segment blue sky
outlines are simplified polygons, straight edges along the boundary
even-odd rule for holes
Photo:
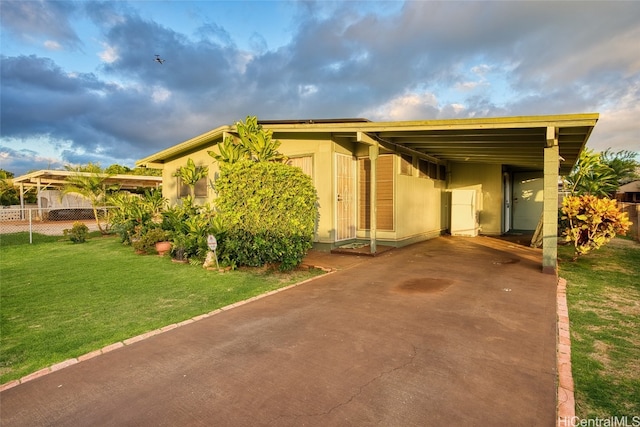
[[[539,2],[323,1],[130,1],[82,2],[0,1],[1,44],[0,113],[0,167],[20,175],[32,170],[93,162],[106,166],[115,163],[133,167],[135,161],[211,129],[254,115],[261,119],[364,117],[373,120],[410,120],[599,112],[601,116],[588,146],[595,150],[640,150],[640,2]],[[153,61],[155,53],[167,61],[162,65]]]

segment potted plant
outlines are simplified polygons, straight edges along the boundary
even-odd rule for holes
[[[161,253],[156,247],[157,242],[166,242],[168,239],[168,232],[158,227],[153,228],[149,229],[145,232],[142,232],[139,239],[135,240],[132,244],[136,252],[140,253],[151,254],[155,252]],[[169,248],[164,248],[165,252],[169,250]]]

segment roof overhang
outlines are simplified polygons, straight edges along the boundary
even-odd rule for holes
[[[13,179],[13,183],[17,185],[21,184],[26,187],[57,188],[61,187],[67,183],[66,179],[70,176],[93,176],[93,174],[84,172],[53,170],[39,170]],[[123,174],[109,175],[104,174],[106,178],[104,182],[108,185],[115,184],[119,185],[121,189],[130,190],[140,188],[155,188],[162,184],[162,177],[158,176],[147,176]]]
[[[264,127],[273,130],[273,138],[283,139],[295,134],[328,134],[332,137],[354,142],[374,141],[390,151],[414,153],[439,162],[460,162],[501,164],[513,169],[532,170],[543,170],[544,160],[544,148],[557,142],[561,159],[560,174],[567,174],[576,162],[588,139],[599,117],[597,113],[584,114],[458,119],[385,122],[372,122],[365,119],[343,119],[259,121]],[[137,162],[136,166],[161,167],[166,162],[221,141],[225,132],[233,133],[236,126],[223,126],[157,153]],[[362,135],[368,137],[363,141]]]

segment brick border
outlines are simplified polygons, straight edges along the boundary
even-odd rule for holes
[[[557,343],[557,371],[558,379],[557,402],[557,427],[565,427],[570,426],[575,417],[575,408],[574,385],[571,367],[571,346],[569,326],[569,318],[566,294],[567,281],[559,277],[557,287],[557,328],[558,332]]]
[[[102,348],[80,356],[76,358],[71,358],[34,372],[19,379],[10,381],[0,385],[0,392],[41,377],[76,364],[124,347],[146,339],[166,332],[213,316],[217,314],[246,304],[293,288],[310,282],[326,275],[319,275],[297,283],[285,287],[276,289],[217,309],[205,314],[199,315],[181,322],[168,325],[158,329],[150,331],[140,335],[126,339],[120,342],[108,345]],[[314,268],[322,270],[329,274],[333,273],[338,270],[317,266],[304,265],[307,268]]]

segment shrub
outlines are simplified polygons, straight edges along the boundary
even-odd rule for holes
[[[293,269],[298,265],[312,244],[317,214],[317,194],[311,179],[298,168],[279,163],[243,160],[233,163],[221,164],[220,175],[214,185],[218,195],[216,202],[225,229],[219,239],[219,252],[223,261],[233,265],[259,266],[269,263],[280,263],[280,269],[284,271]]]
[[[575,250],[574,259],[604,245],[618,234],[625,235],[631,224],[626,213],[622,213],[617,207],[616,201],[606,198],[600,198],[590,195],[564,197],[561,220],[568,224],[564,231],[566,241],[573,242]]]
[[[89,231],[88,227],[82,222],[74,222],[74,223],[71,229],[63,229],[64,236],[69,238],[73,243],[85,243],[87,238]]]
[[[168,232],[158,227],[149,229],[144,232],[140,233],[140,235],[133,243],[133,248],[137,251],[143,252],[149,254],[156,253],[155,244],[162,241],[166,241],[168,238]]]

